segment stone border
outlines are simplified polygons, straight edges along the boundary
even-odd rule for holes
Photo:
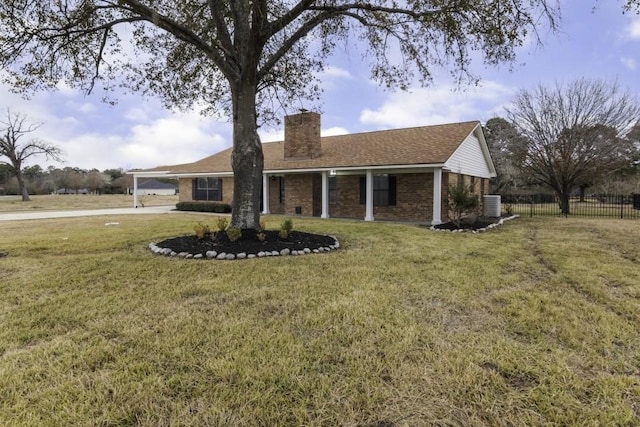
[[[430,230],[438,232],[461,233],[471,233],[475,234],[485,232],[496,227],[504,224],[504,222],[509,221],[515,219],[519,217],[519,215],[513,215],[509,217],[502,218],[496,223],[491,224],[486,227],[475,230],[465,229],[455,229],[457,230],[442,229],[434,228],[436,227],[431,225]]]
[[[148,244],[148,249],[155,254],[184,259],[206,259],[223,260],[246,259],[250,259],[277,256],[296,256],[319,253],[329,252],[338,249],[340,245],[336,237],[332,236],[327,236],[334,239],[334,244],[313,249],[307,248],[300,250],[292,250],[285,248],[279,251],[261,251],[256,254],[243,252],[237,253],[232,253],[211,251],[207,251],[204,256],[201,253],[195,254],[184,252],[177,253],[169,248],[162,248],[153,243]]]

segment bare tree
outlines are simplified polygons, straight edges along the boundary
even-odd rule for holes
[[[472,52],[480,53],[489,64],[515,61],[515,49],[546,23],[554,30],[558,13],[557,0],[419,1],[257,0],[117,0],[79,0],[37,1],[5,0],[0,3],[0,65],[8,74],[7,80],[19,91],[53,88],[61,81],[89,92],[100,82],[106,88],[123,85],[137,91],[158,96],[170,107],[188,108],[204,104],[212,111],[227,112],[233,121],[233,148],[231,158],[234,180],[232,227],[259,229],[259,212],[263,165],[263,153],[257,130],[258,125],[279,115],[279,109],[299,108],[301,100],[317,100],[320,90],[316,76],[338,45],[363,44],[375,80],[390,88],[406,88],[416,80],[426,84],[430,83],[433,66],[449,66],[456,79],[475,81],[469,70]],[[128,57],[126,47],[132,45],[136,52]]]
[[[19,190],[22,196],[22,201],[29,201],[30,199],[24,179],[22,168],[25,161],[31,157],[37,155],[44,155],[47,159],[51,158],[57,161],[61,161],[61,150],[55,146],[34,138],[25,141],[23,138],[37,131],[41,123],[28,123],[26,115],[18,113],[13,113],[7,108],[6,115],[6,119],[0,119],[0,162],[10,167],[18,182]]]
[[[581,186],[588,186],[607,175],[629,167],[636,157],[638,149],[631,139],[626,137],[640,117],[638,102],[630,93],[622,90],[617,83],[581,79],[566,85],[558,84],[553,87],[538,86],[534,91],[523,90],[517,95],[512,107],[507,110],[509,118],[520,134],[526,138],[526,143],[517,146],[513,157],[524,173],[552,189],[558,197],[562,214],[570,214],[569,199],[572,191]]]

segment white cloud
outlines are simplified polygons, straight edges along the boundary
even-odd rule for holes
[[[637,67],[637,63],[634,58],[626,57],[621,57],[620,61],[626,68],[632,71],[636,69]]]
[[[262,142],[270,142],[283,141],[284,139],[284,129],[274,130],[276,129],[273,129],[269,130],[263,130],[265,131],[259,130],[259,133],[261,141]]]
[[[96,168],[100,170],[117,167],[128,168],[149,168],[158,166],[193,162],[222,150],[232,144],[225,136],[228,130],[226,124],[210,121],[195,114],[176,115],[167,113],[165,116],[144,124],[133,125],[123,134],[112,133],[107,129],[96,132],[91,132],[69,135],[62,124],[69,118],[61,119],[55,123],[46,123],[46,140],[62,149],[65,165],[87,169]],[[35,158],[32,163],[45,164],[45,158]]]
[[[376,109],[366,109],[361,112],[360,117],[361,122],[368,125],[373,125],[381,129],[386,128],[396,128],[474,120],[484,120],[498,113],[513,94],[513,90],[496,82],[485,82],[480,86],[462,90],[455,90],[451,85],[443,85],[436,87],[415,89],[411,92],[391,93],[383,105]]]
[[[147,112],[143,109],[138,107],[134,107],[129,109],[123,116],[128,120],[134,122],[146,122],[149,120],[149,116]]]
[[[65,82],[61,80],[56,84],[56,88],[59,94],[71,98],[76,97],[79,93],[77,90],[71,87]]]
[[[327,66],[323,71],[320,77],[323,79],[329,78],[330,79],[336,79],[340,78],[345,79],[352,79],[353,77],[349,71],[342,68],[337,67],[333,66]]]
[[[631,22],[627,28],[627,36],[632,39],[640,39],[640,15],[637,15],[632,18]]]
[[[324,136],[333,136],[349,134],[350,132],[346,129],[342,127],[333,127],[323,130],[321,130],[321,135]]]
[[[94,104],[90,103],[82,103],[78,108],[79,111],[83,113],[92,113],[97,111],[98,110],[96,106]]]

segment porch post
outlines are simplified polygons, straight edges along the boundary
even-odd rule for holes
[[[133,207],[136,208],[138,207],[137,198],[138,183],[138,179],[137,175],[134,174],[133,177]]]
[[[263,174],[263,210],[261,214],[266,215],[270,213],[269,198],[270,190],[269,181],[269,177],[267,174]]]
[[[442,223],[441,217],[442,203],[442,169],[438,168],[434,169],[433,176],[433,207],[432,220],[431,225],[438,225]]]
[[[321,218],[329,218],[329,212],[328,191],[328,186],[329,188],[328,182],[329,178],[328,177],[328,171],[322,171],[322,178],[321,203],[322,205]]]
[[[366,171],[366,214],[364,220],[367,221],[374,221],[373,210],[373,174],[371,168]]]

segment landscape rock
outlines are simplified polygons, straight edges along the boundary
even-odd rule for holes
[[[293,249],[289,246],[289,242],[285,245],[275,245],[260,245],[250,244],[247,246],[239,245],[237,249],[243,252],[236,252],[234,245],[220,245],[219,250],[225,250],[225,252],[219,252],[215,250],[211,250],[209,245],[199,245],[184,239],[190,236],[181,236],[173,239],[168,239],[158,243],[151,242],[147,245],[148,249],[155,254],[186,259],[216,259],[220,260],[249,259],[265,257],[294,255],[297,256],[308,254],[329,252],[336,249],[339,245],[338,241],[332,236],[324,236],[323,246],[311,249],[313,246],[300,249]],[[261,252],[255,253],[248,253],[246,248],[251,248]],[[292,240],[293,244],[299,244],[304,240],[304,236],[301,240]],[[308,240],[306,244],[321,243],[314,240]],[[178,243],[175,242],[181,239]]]

